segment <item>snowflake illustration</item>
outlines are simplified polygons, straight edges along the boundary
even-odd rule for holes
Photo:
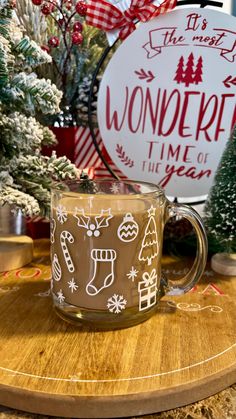
[[[57,217],[58,220],[62,225],[65,221],[66,223],[67,218],[67,214],[66,209],[63,205],[59,204],[61,205],[58,205],[56,209]]]
[[[70,290],[71,288],[71,292],[72,294],[74,290],[75,292],[78,288],[78,286],[75,282],[74,278],[72,278],[71,281],[68,281],[69,287]]]
[[[110,191],[115,194],[119,193],[119,186],[115,183],[114,182],[110,188]]]
[[[60,304],[64,302],[65,298],[65,297],[61,289],[59,290],[61,291],[57,292],[57,298]]]
[[[136,276],[137,278],[137,275],[139,271],[137,271],[132,265],[132,267],[129,273],[127,274],[126,274],[128,278],[132,280],[133,283]]]
[[[121,312],[121,310],[124,310],[127,303],[127,302],[122,295],[120,295],[114,294],[113,296],[108,299],[108,301],[107,306],[110,312],[115,313],[117,314]]]

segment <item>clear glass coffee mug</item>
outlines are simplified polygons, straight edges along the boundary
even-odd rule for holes
[[[178,286],[170,280],[165,288],[166,292],[175,295],[187,292],[196,284],[204,271],[207,255],[207,240],[203,224],[199,215],[189,207],[169,202],[162,189],[155,185],[142,182],[101,180],[92,182],[93,191],[86,192],[87,180],[68,183],[65,191],[54,189],[52,193],[51,226],[52,293],[55,310],[62,319],[75,323],[81,322],[92,327],[102,329],[111,329],[128,327],[144,321],[154,314],[158,307],[158,302],[163,292],[161,281],[161,262],[164,225],[171,216],[183,216],[191,222],[195,230],[197,238],[197,250],[195,260],[190,270]]]

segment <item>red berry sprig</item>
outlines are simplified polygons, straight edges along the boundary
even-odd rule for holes
[[[87,6],[85,2],[84,1],[80,1],[76,4],[75,8],[77,13],[82,16],[85,16],[87,12]]]
[[[71,38],[72,44],[75,45],[81,45],[83,41],[83,36],[81,32],[73,32]]]
[[[42,4],[43,0],[32,0],[32,3],[37,6],[40,6]]]
[[[66,8],[67,10],[71,10],[72,6],[72,4],[71,0],[67,0],[66,4]]]
[[[50,4],[48,4],[44,3],[41,8],[41,12],[46,16],[51,14],[54,10],[54,5]]]
[[[58,47],[60,42],[58,37],[54,36],[53,35],[50,39],[49,37],[48,44],[48,45],[54,48]]]
[[[77,21],[73,24],[73,31],[76,32],[82,32],[83,30],[83,26],[81,22]]]

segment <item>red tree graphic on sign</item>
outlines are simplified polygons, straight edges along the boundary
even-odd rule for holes
[[[176,75],[174,79],[178,84],[182,82],[183,80],[184,64],[184,59],[182,55],[179,60],[178,67],[177,65]]]
[[[186,65],[185,74],[184,72],[183,82],[184,82],[186,87],[190,86],[188,85],[192,83],[193,83],[193,77],[194,73],[193,69],[194,65],[194,58],[193,53],[191,53],[188,58],[188,60]]]
[[[197,83],[202,82],[202,65],[203,61],[201,56],[200,56],[197,63],[195,73],[193,78],[193,82],[196,84],[199,84]]]
[[[184,58],[185,57],[181,56],[178,62],[176,71],[174,79],[178,84],[183,83],[187,87],[191,84],[197,84],[201,82],[202,82],[203,66],[203,60],[202,56],[199,57],[196,66],[195,66],[193,53],[192,53],[188,56],[186,65],[185,66]]]

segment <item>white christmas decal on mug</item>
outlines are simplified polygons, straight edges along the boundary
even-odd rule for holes
[[[60,204],[56,207],[56,212],[58,221],[62,224],[66,222],[67,220],[68,215],[66,210],[65,206],[64,206]]]
[[[141,311],[147,309],[156,304],[157,292],[157,276],[156,269],[154,269],[150,272],[152,273],[144,272],[142,276],[142,281],[140,281],[138,285],[139,297],[139,311]]]
[[[55,281],[60,281],[62,274],[61,266],[60,265],[57,254],[55,253],[53,257],[52,264],[52,276]]]
[[[91,257],[94,261],[94,271],[93,276],[89,283],[87,284],[86,289],[87,294],[93,296],[99,293],[105,288],[109,287],[113,284],[114,280],[114,262],[117,256],[115,249],[92,249],[91,253]],[[107,263],[107,274],[100,283],[96,283],[96,278],[98,266],[99,263]]]
[[[60,237],[61,245],[65,261],[69,272],[74,272],[75,270],[75,268],[70,254],[67,245],[67,241],[70,243],[74,243],[74,238],[70,232],[65,230],[61,232]]]
[[[111,213],[111,208],[107,209],[102,209],[99,215],[95,216],[94,218],[94,222],[91,222],[91,217],[85,214],[85,212],[83,208],[75,208],[74,216],[77,220],[77,224],[78,226],[86,229],[87,233],[86,234],[90,237],[92,236],[99,237],[101,233],[100,234],[100,229],[109,226],[109,220],[114,217]]]
[[[139,227],[137,223],[131,213],[127,213],[124,217],[122,222],[118,228],[117,234],[119,239],[124,242],[130,242],[134,240],[137,236],[139,231]]]
[[[154,259],[158,254],[158,248],[157,231],[155,218],[154,218],[156,210],[152,205],[148,211],[148,216],[149,218],[148,223],[145,229],[144,237],[142,241],[141,247],[138,258],[141,261],[147,261],[150,266],[153,258]]]
[[[55,240],[55,234],[56,226],[56,222],[54,218],[52,218],[50,222],[50,239],[52,244],[54,244]]]
[[[123,310],[125,309],[127,302],[127,301],[123,296],[123,295],[114,294],[113,296],[108,299],[107,306],[110,312],[117,314],[118,314]]]

